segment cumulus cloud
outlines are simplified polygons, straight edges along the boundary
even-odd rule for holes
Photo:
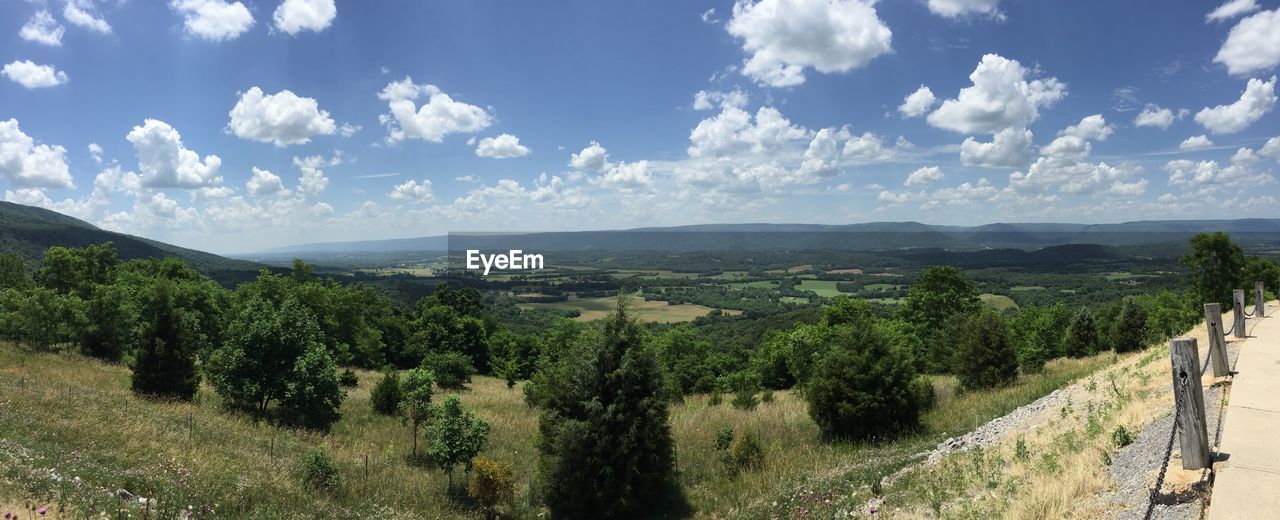
[[[268,171],[254,167],[252,169],[252,176],[246,184],[246,189],[250,195],[257,197],[262,197],[282,194],[287,192],[280,177]]]
[[[774,87],[798,86],[805,81],[805,68],[811,68],[823,73],[844,73],[861,67],[876,57],[891,51],[891,31],[878,17],[872,0],[737,0],[726,28],[730,34],[741,40],[743,49],[749,56],[744,62],[740,73],[763,85]]]
[[[1240,99],[1229,105],[1221,105],[1211,108],[1204,108],[1195,115],[1195,121],[1214,134],[1227,134],[1239,132],[1260,119],[1274,108],[1278,98],[1275,93],[1276,77],[1272,76],[1268,81],[1257,79],[1250,79]]]
[[[233,39],[250,29],[254,24],[253,16],[245,5],[239,1],[232,3],[225,0],[170,0],[169,7],[183,17],[185,31],[190,35],[206,40],[215,42]]]
[[[492,124],[492,116],[483,108],[455,100],[434,85],[414,83],[411,77],[407,76],[402,80],[391,82],[378,94],[379,98],[388,101],[390,112],[379,117],[381,123],[388,128],[387,141],[392,143],[407,139],[421,139],[437,143],[442,142],[444,137],[452,133],[473,133],[481,131]],[[415,104],[415,100],[425,95],[429,99],[420,107]]]
[[[1195,190],[1207,188],[1256,188],[1260,186],[1274,183],[1275,179],[1271,174],[1254,170],[1248,154],[1237,154],[1230,163],[1224,166],[1213,160],[1195,161],[1183,159],[1169,161],[1163,168],[1169,173],[1169,184]]]
[[[569,165],[574,169],[595,171],[600,172],[610,167],[607,150],[596,141],[591,141],[589,145],[576,154],[571,154]]]
[[[1078,124],[1070,126],[1060,132],[1060,135],[1077,137],[1084,140],[1092,140],[1101,141],[1106,139],[1114,132],[1114,128],[1105,121],[1104,117],[1100,114],[1095,114],[1083,118]]]
[[[1009,175],[1009,198],[1027,195],[1041,195],[1053,189],[1069,195],[1100,194],[1116,197],[1135,197],[1144,194],[1149,181],[1138,177],[1141,167],[1124,164],[1114,165],[1103,162],[1094,163],[1087,160],[1091,150],[1091,141],[1106,139],[1113,131],[1100,114],[1086,117],[1076,124],[1063,129],[1052,142],[1041,149],[1041,155],[1026,169]]]
[[[90,143],[87,147],[89,154],[96,164],[102,164],[102,155],[104,151],[102,147],[96,143]]]
[[[13,186],[21,188],[73,188],[74,184],[65,157],[66,151],[64,147],[55,145],[39,144],[21,130],[17,119],[10,119],[6,121],[0,121],[0,177],[7,179]]]
[[[875,162],[888,160],[893,158],[895,154],[893,149],[886,147],[880,137],[870,132],[865,132],[858,136],[849,135],[846,131],[847,140],[842,151],[843,157],[862,162]]]
[[[994,134],[992,142],[981,142],[971,137],[965,139],[961,145],[960,158],[962,163],[966,166],[973,166],[993,168],[1018,168],[1026,166],[1030,160],[1033,134],[1030,130],[1023,128],[1008,128]]]
[[[1243,75],[1272,69],[1280,64],[1280,31],[1276,30],[1280,23],[1280,8],[1256,13],[1241,20],[1232,28],[1213,62],[1225,64],[1230,74]]]
[[[1066,86],[1055,78],[1026,80],[1030,72],[1017,61],[994,54],[986,54],[969,77],[974,85],[961,89],[957,98],[944,101],[927,119],[932,126],[963,133],[995,133],[1009,127],[1025,127],[1039,118],[1039,109],[1051,106],[1066,96]]]
[[[481,139],[477,145],[475,150],[475,154],[480,157],[495,158],[510,158],[526,156],[530,153],[529,149],[519,143],[519,137],[509,134],[504,133],[494,137],[489,137]]]
[[[317,196],[323,193],[329,182],[329,178],[325,176],[322,167],[339,165],[341,161],[340,155],[336,155],[327,160],[317,154],[303,158],[293,157],[293,165],[301,171],[297,192],[304,197]]]
[[[1259,155],[1280,161],[1280,137],[1273,137],[1268,139],[1258,152]]]
[[[133,146],[138,159],[143,184],[148,187],[192,189],[220,183],[222,178],[217,175],[222,160],[216,155],[208,155],[201,161],[199,154],[185,147],[177,130],[163,121],[147,118],[142,126],[135,126],[125,137]]]
[[[1175,114],[1171,109],[1163,108],[1149,103],[1135,118],[1134,123],[1136,127],[1154,127],[1163,129],[1167,129],[1175,120]]]
[[[718,157],[746,150],[756,153],[764,153],[780,149],[791,141],[808,137],[809,132],[801,127],[795,126],[776,109],[772,107],[761,107],[754,116],[739,108],[726,105],[718,115],[703,120],[691,131],[690,138],[691,144],[686,151],[692,157]]]
[[[66,4],[63,11],[63,17],[70,23],[92,31],[104,34],[110,34],[112,30],[110,25],[103,19],[99,16],[95,16],[93,3],[88,0],[69,0]]]
[[[1003,19],[998,9],[999,0],[928,0],[928,8],[932,13],[947,17],[954,18],[966,15],[985,15]]]
[[[908,177],[904,183],[905,186],[921,186],[931,184],[943,180],[945,176],[939,167],[934,166],[920,168],[912,172]]]
[[[52,65],[39,65],[29,60],[15,61],[5,65],[0,71],[4,76],[28,89],[45,88],[60,85],[69,81],[66,72],[56,70]]]
[[[1228,0],[1206,15],[1206,22],[1214,21],[1219,22],[1228,20],[1260,9],[1255,0]]]
[[[19,36],[26,40],[51,46],[61,46],[61,39],[65,32],[65,28],[58,24],[48,10],[43,9],[36,12],[20,29]]]
[[[1197,135],[1186,139],[1179,144],[1179,149],[1184,150],[1194,150],[1208,148],[1214,146],[1214,143],[1205,135]]]
[[[298,96],[288,89],[268,96],[256,86],[243,93],[229,114],[228,128],[238,137],[255,141],[272,143],[278,147],[307,143],[314,135],[329,135],[335,133],[337,126],[327,111],[319,110],[316,99]]]
[[[616,189],[626,192],[638,192],[647,191],[651,188],[653,180],[649,170],[649,162],[643,160],[630,163],[623,162],[613,165],[601,176],[595,180],[601,187]]]
[[[275,28],[291,35],[304,31],[322,31],[330,26],[337,14],[335,0],[286,0],[278,6],[273,15]]]
[[[696,93],[692,107],[696,110],[709,110],[717,107],[722,107],[729,106],[739,108],[745,108],[749,100],[749,95],[739,89],[736,89],[730,92],[701,90]]]
[[[918,89],[904,98],[904,102],[898,107],[898,111],[906,117],[918,117],[923,115],[929,111],[936,102],[936,97],[928,86],[921,85]]]
[[[425,203],[434,201],[435,198],[432,192],[432,185],[431,181],[424,178],[420,184],[417,180],[410,180],[404,183],[395,186],[388,196],[392,199],[416,203]]]

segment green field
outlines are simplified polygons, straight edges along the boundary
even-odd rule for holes
[[[647,301],[640,298],[632,298],[628,304],[631,315],[644,322],[686,322],[707,314],[714,309],[702,305],[688,304],[671,305],[665,301]],[[580,311],[576,321],[591,321],[604,317],[614,310],[618,301],[616,297],[579,298],[574,295],[564,302],[540,303],[522,303],[517,306],[527,309],[538,308],[547,308]],[[726,314],[736,314],[740,312],[735,310],[722,310]]]
[[[1010,288],[1010,290],[1015,291],[1032,291],[1045,290],[1047,287],[1039,286],[1015,286]]]
[[[898,284],[877,283],[875,284],[869,284],[864,286],[864,290],[869,291],[894,291],[899,290],[905,286]]]
[[[802,291],[812,291],[819,296],[829,298],[842,294],[836,288],[837,281],[821,280],[809,280],[805,279],[795,289]]]
[[[987,305],[998,311],[1002,312],[1011,309],[1015,310],[1019,308],[1016,302],[1009,297],[1004,295],[988,294],[980,294],[980,299]]]

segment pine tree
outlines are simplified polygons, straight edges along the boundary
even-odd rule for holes
[[[388,369],[371,392],[371,400],[374,411],[383,415],[396,415],[399,411],[400,403],[402,398],[401,381],[398,372],[393,369]]]
[[[1099,341],[1097,329],[1094,319],[1087,309],[1082,309],[1071,322],[1067,330],[1064,346],[1065,354],[1074,357],[1082,357],[1094,355],[1099,351]]]
[[[1124,302],[1118,319],[1115,321],[1112,335],[1115,352],[1127,352],[1139,350],[1144,347],[1147,334],[1147,316],[1145,310],[1131,298],[1126,298]]]
[[[924,407],[922,392],[912,386],[917,374],[910,357],[903,347],[895,344],[892,335],[880,324],[869,326],[854,327],[848,326],[834,327],[830,336],[833,341],[831,348],[816,367],[804,390],[809,415],[818,425],[824,439],[863,439],[895,435],[918,424],[919,411]]]
[[[154,286],[145,314],[152,317],[145,333],[133,367],[132,386],[134,392],[145,395],[190,400],[196,393],[200,379],[196,370],[195,355],[201,338],[196,320],[175,305],[170,282],[160,279]]]
[[[642,330],[627,314],[621,301],[616,311],[604,320],[603,329],[596,341],[583,342],[581,355],[564,355],[560,361],[572,377],[548,389],[539,426],[539,471],[545,486],[545,502],[554,518],[613,518],[653,515],[656,508],[681,502],[675,476],[675,457],[666,403],[662,393],[663,378],[651,349],[644,348]]]
[[[957,373],[963,387],[970,389],[995,387],[1010,384],[1016,379],[1018,367],[1016,352],[1006,324],[1001,316],[988,309],[969,316],[959,330],[957,340]]]

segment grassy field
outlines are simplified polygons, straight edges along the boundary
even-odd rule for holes
[[[830,298],[842,294],[836,287],[837,281],[821,280],[802,280],[796,289],[802,291],[814,291],[818,296]]]
[[[667,301],[647,301],[640,298],[632,298],[629,302],[629,309],[637,319],[647,322],[678,322],[691,321],[696,318],[708,314],[713,308],[694,304],[669,305]],[[550,308],[568,310],[578,310],[580,314],[576,321],[590,321],[604,317],[615,309],[617,302],[617,297],[580,298],[572,296],[566,302],[533,303],[519,303],[520,308]],[[722,310],[727,314],[737,314],[741,312],[736,310]]]
[[[778,286],[778,282],[774,280],[755,280],[757,281],[745,282],[739,282],[727,284],[730,288],[738,289],[747,288],[776,289]]]
[[[989,306],[998,311],[1015,310],[1019,308],[1016,302],[1009,297],[1004,295],[989,294],[985,293],[978,296],[982,301]]]
[[[77,517],[67,511],[106,511],[121,505],[111,495],[118,487],[160,501],[156,507],[211,507],[219,518],[460,518],[477,516],[468,501],[447,494],[445,473],[409,461],[410,432],[399,420],[372,414],[368,392],[377,374],[360,372],[360,384],[342,405],[342,418],[328,435],[276,427],[222,411],[217,396],[203,387],[195,404],[138,400],[129,391],[129,370],[74,355],[29,353],[11,344],[0,344],[0,510],[21,510],[26,503],[49,506],[63,518]],[[957,393],[950,377],[938,380],[940,404],[923,418],[925,429],[919,434],[883,443],[822,443],[801,399],[787,391],[774,392],[772,401],[750,411],[709,405],[705,396],[694,396],[670,408],[682,487],[698,518],[786,518],[823,500],[846,504],[867,485],[919,460],[919,454],[943,438],[970,429],[1109,363],[1109,353],[1092,358],[1051,362],[1043,373],[1022,378],[1015,386],[987,392]],[[494,378],[478,377],[461,399],[493,427],[484,455],[513,463],[518,479],[515,500],[504,509],[514,518],[536,518],[535,447],[537,416],[524,405],[519,387],[512,390]],[[715,430],[726,425],[759,433],[767,449],[762,469],[735,475],[725,470],[713,445]],[[328,492],[307,487],[299,480],[298,460],[319,445],[330,451],[339,465],[340,483]]]

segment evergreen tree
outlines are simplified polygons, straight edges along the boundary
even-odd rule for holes
[[[479,453],[486,442],[490,428],[489,424],[461,406],[460,398],[455,394],[449,394],[439,408],[434,421],[427,427],[426,436],[429,441],[428,458],[449,476],[449,488],[452,488],[452,469],[459,465],[464,465],[470,471],[471,462]]]
[[[175,305],[171,283],[161,279],[153,287],[143,315],[150,316],[133,368],[132,388],[135,393],[153,396],[190,400],[196,393],[200,379],[196,369],[195,354],[202,339],[197,321]]]
[[[560,373],[569,377],[548,388],[539,425],[540,479],[546,486],[544,499],[554,518],[609,518],[650,516],[663,504],[679,498],[675,475],[675,458],[666,403],[662,394],[663,379],[651,350],[644,347],[642,329],[627,314],[621,301],[615,313],[604,319],[603,329],[595,340],[582,342],[580,355],[562,355]]]
[[[1099,351],[1099,339],[1096,324],[1090,312],[1086,309],[1081,309],[1072,320],[1067,330],[1064,345],[1065,354],[1072,357],[1082,357],[1094,355]]]
[[[393,369],[387,369],[371,392],[371,400],[374,411],[383,415],[396,415],[399,411],[402,398],[401,380],[398,372]]]
[[[985,388],[1006,385],[1013,382],[1016,378],[1018,368],[1017,355],[1006,324],[1001,316],[990,310],[985,310],[969,316],[959,330],[956,338],[957,344],[957,374],[963,387],[968,389]]]
[[[863,439],[895,435],[916,425],[923,405],[921,392],[912,387],[917,374],[908,353],[893,343],[891,335],[883,326],[877,325],[858,327],[842,326],[833,328],[831,349],[817,366],[803,389],[810,417],[817,423],[824,439]]]
[[[1114,323],[1112,333],[1113,345],[1116,352],[1127,352],[1139,350],[1145,346],[1148,333],[1147,328],[1147,315],[1144,309],[1132,298],[1125,298],[1119,317]]]
[[[81,342],[81,349],[84,354],[109,361],[119,361],[126,352],[132,349],[138,339],[139,316],[128,292],[122,285],[101,285],[95,290],[92,298],[87,302],[86,309],[87,327]]]

